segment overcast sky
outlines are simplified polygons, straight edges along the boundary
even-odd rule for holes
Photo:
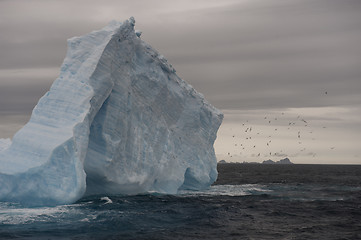
[[[150,44],[168,59],[176,69],[179,76],[191,84],[226,115],[215,146],[218,158],[230,161],[262,161],[270,158],[274,160],[287,156],[296,163],[361,163],[361,20],[361,0],[215,0],[169,1],[165,0],[91,1],[19,0],[0,0],[0,137],[9,137],[26,122],[36,102],[48,89],[59,73],[59,69],[66,53],[66,39],[75,36],[79,36],[102,27],[114,19],[123,21],[133,15],[136,20],[136,28],[143,31],[142,39]],[[253,127],[252,133],[245,130]]]

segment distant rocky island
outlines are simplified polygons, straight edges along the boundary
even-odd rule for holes
[[[295,164],[293,163],[288,159],[290,158],[285,158],[283,159],[282,159],[278,161],[274,161],[269,159],[270,160],[266,160],[261,163],[255,162],[242,162],[242,164],[279,164],[283,165],[290,164]],[[221,160],[217,163],[222,164],[228,163],[225,160]]]
[[[261,163],[264,164],[294,164],[288,159],[290,158],[285,158],[280,160],[275,162],[275,161],[268,159],[270,160],[266,160]]]

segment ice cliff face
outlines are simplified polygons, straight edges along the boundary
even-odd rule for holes
[[[180,188],[193,189],[205,188],[215,181],[217,176],[215,156],[213,146],[223,115],[206,101],[203,96],[176,75],[174,70],[167,60],[139,38],[139,33],[134,31],[134,18],[122,23],[114,21],[101,30],[93,32],[82,37],[73,38],[68,41],[68,51],[59,76],[50,89],[39,101],[33,111],[30,121],[14,136],[11,146],[8,140],[1,141],[0,154],[0,201],[14,201],[34,206],[64,204],[74,202],[86,194],[133,194],[154,191],[162,193],[176,193]]]

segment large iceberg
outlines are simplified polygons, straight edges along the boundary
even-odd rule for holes
[[[114,21],[104,28],[81,37],[68,39],[68,50],[59,75],[47,93],[39,100],[28,123],[14,135],[12,143],[8,140],[0,140],[0,201],[14,201],[30,206],[54,205],[72,203],[85,195],[102,194],[134,194],[154,191],[161,193],[175,193],[180,189],[202,189],[210,186],[217,178],[216,159],[213,146],[217,131],[223,119],[222,113],[207,102],[202,95],[177,76],[173,68],[162,55],[140,39],[140,33],[134,30],[135,19],[131,18],[123,23]]]

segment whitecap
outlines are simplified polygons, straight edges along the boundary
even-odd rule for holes
[[[268,189],[266,186],[257,184],[244,184],[242,185],[216,185],[212,186],[208,189],[202,191],[182,190],[177,193],[181,195],[184,196],[236,196],[257,195],[272,192],[272,190]]]

